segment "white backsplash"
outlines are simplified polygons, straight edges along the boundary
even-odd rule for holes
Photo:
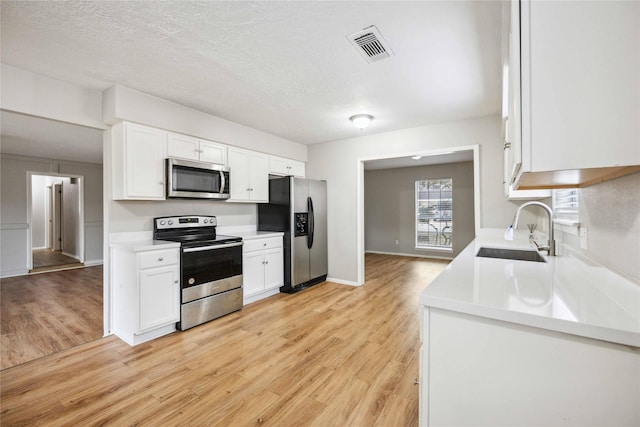
[[[580,240],[579,236],[562,233],[562,243],[584,253],[588,256],[610,269],[630,278],[640,284],[640,172],[624,177],[580,189],[580,201],[579,218],[581,226],[587,229],[587,251],[580,251]]]

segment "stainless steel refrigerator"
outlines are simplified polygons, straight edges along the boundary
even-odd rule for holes
[[[293,293],[326,280],[328,268],[327,241],[327,210],[326,181],[310,180],[291,177],[269,179],[269,204],[258,204],[258,231],[284,231],[284,286],[280,287],[281,292]]]

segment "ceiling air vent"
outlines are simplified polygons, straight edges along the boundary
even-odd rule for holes
[[[392,51],[389,47],[377,28],[373,25],[346,37],[352,43],[368,62],[374,62],[382,60],[393,55]]]

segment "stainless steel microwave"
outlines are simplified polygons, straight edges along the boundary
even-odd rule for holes
[[[230,171],[228,167],[216,164],[203,162],[181,160],[172,158],[166,158],[166,168],[167,198],[174,198],[205,199],[228,199],[230,196],[229,190],[230,178]]]

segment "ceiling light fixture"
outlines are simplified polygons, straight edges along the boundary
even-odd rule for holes
[[[414,160],[419,160],[423,157],[422,156],[418,155],[410,157]]]
[[[354,124],[354,126],[362,130],[368,126],[374,119],[375,118],[371,115],[367,114],[358,114],[356,115],[352,116],[348,119]]]

